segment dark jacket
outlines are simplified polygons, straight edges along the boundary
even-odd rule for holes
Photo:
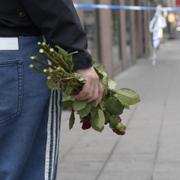
[[[76,51],[80,52],[74,56],[75,69],[87,68],[91,66],[92,60],[91,56],[86,52],[87,44],[87,40],[86,35],[83,30],[81,25],[77,14],[71,0],[5,0],[1,0],[0,13],[0,36],[23,36],[44,35],[48,43],[52,45],[56,44],[64,48],[69,52]]]

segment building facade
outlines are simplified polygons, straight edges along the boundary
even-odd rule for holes
[[[168,6],[175,6],[176,5],[176,1],[180,1],[178,0],[164,0],[163,2]]]
[[[145,11],[140,11],[118,10],[106,10],[82,9],[78,11],[79,15],[87,35],[89,43],[89,49],[95,59],[101,63],[103,63],[106,69],[110,76],[114,76],[119,73],[136,63],[139,58],[151,55],[150,54],[151,46],[151,37],[149,31],[149,23],[153,12]],[[101,4],[124,5],[138,5],[147,6],[152,4],[148,1],[136,0],[132,0],[130,1],[124,0],[74,0],[74,2],[79,3],[97,3]]]

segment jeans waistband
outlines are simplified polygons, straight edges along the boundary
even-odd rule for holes
[[[4,59],[6,56],[6,59],[16,59],[24,61],[24,60],[31,59],[29,58],[33,55],[37,55],[39,53],[39,49],[37,44],[38,42],[43,40],[43,37],[41,36],[20,36],[15,38],[19,39],[18,40],[18,50],[0,50],[0,59]],[[6,38],[8,38],[7,36]]]

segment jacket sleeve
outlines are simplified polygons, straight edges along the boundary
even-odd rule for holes
[[[39,27],[38,28],[45,37],[48,43],[52,45],[58,45],[70,52],[77,51],[80,53],[75,54],[73,58],[74,64],[75,69],[81,69],[90,67],[92,64],[92,58],[90,54],[86,51],[87,47],[87,40],[86,35],[81,26],[79,18],[73,5],[72,0],[20,0],[25,10],[30,17],[35,26]]]

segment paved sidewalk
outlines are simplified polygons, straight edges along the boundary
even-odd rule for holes
[[[76,122],[76,127],[71,131],[68,130],[68,124],[67,113],[63,113],[62,124],[61,143],[60,147],[61,152],[59,172],[58,180],[180,180],[180,40],[166,42],[158,53],[159,61],[155,67],[151,66],[151,61],[147,59],[139,61],[138,64],[118,76],[115,80],[119,83],[119,87],[128,87],[137,90],[141,96],[142,101],[138,106],[131,109],[131,111],[125,113],[123,117],[128,126],[127,134],[123,137],[119,137],[112,133],[108,128],[101,134],[91,130],[84,132],[80,129],[79,122]]]

